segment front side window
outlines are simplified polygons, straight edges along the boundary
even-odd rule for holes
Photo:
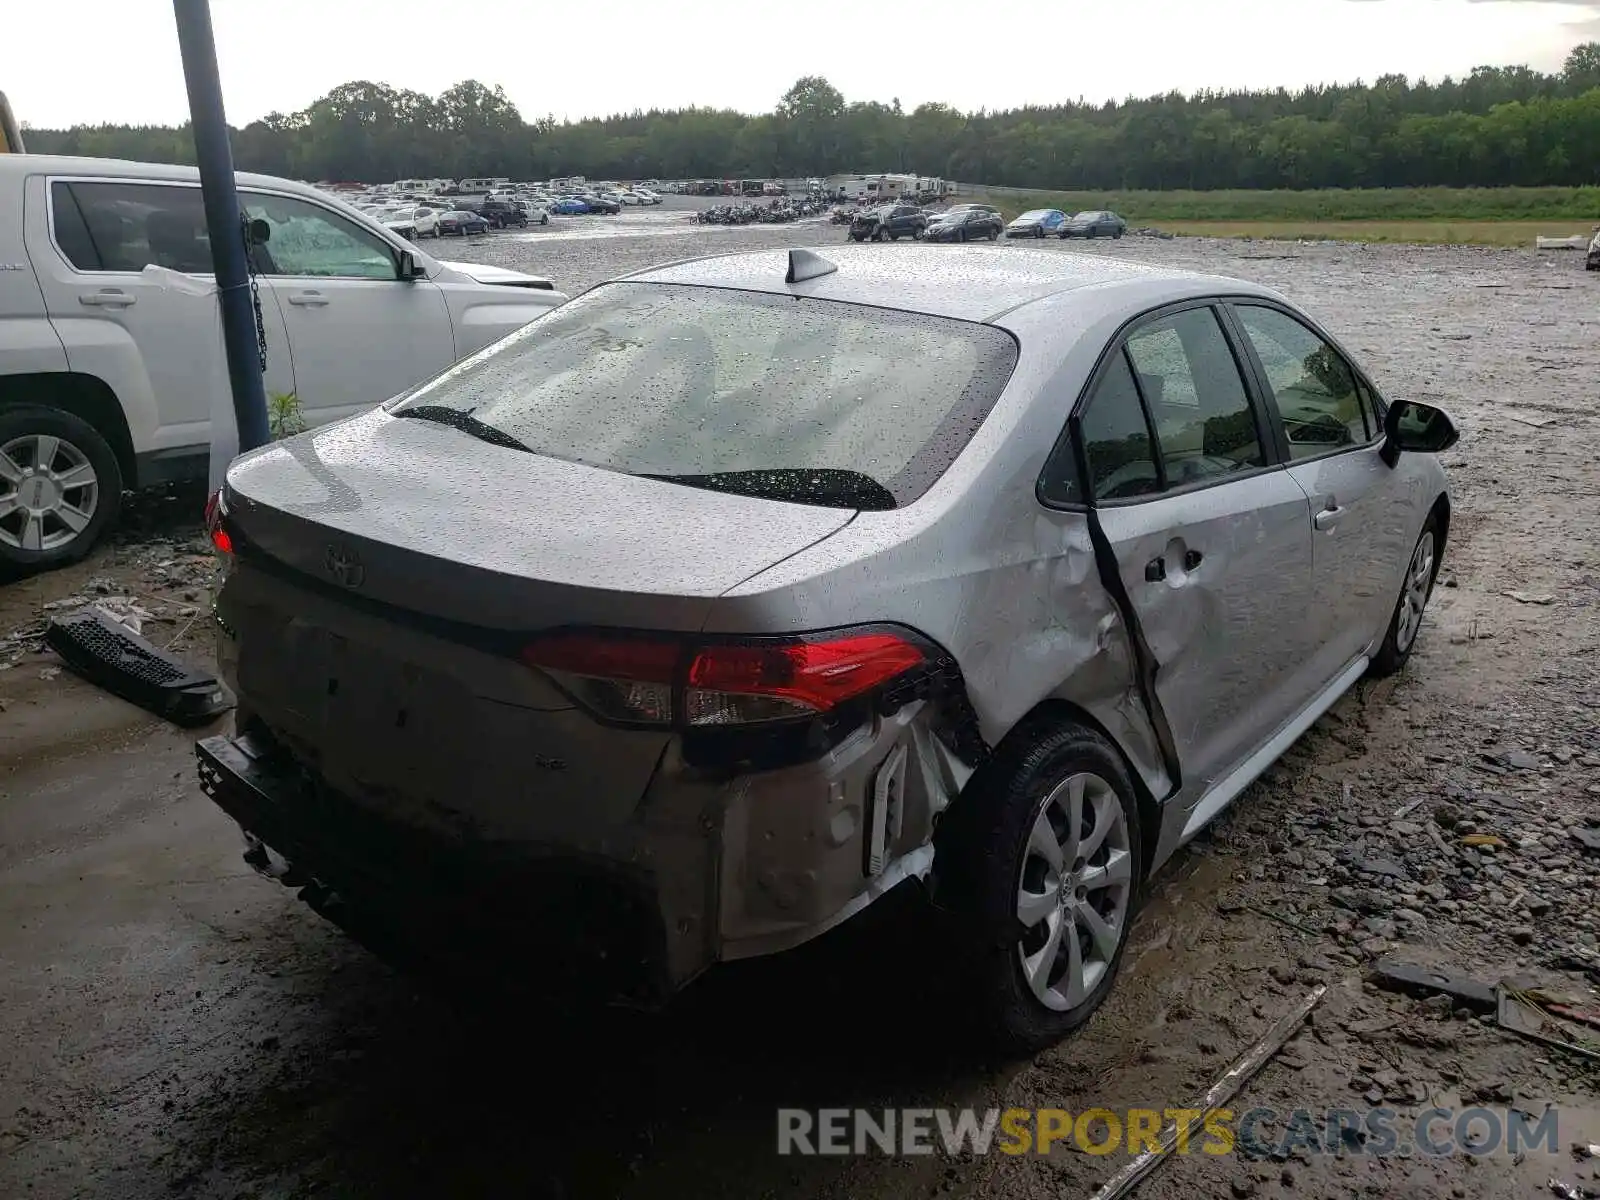
[[[185,273],[212,273],[213,267],[200,188],[168,184],[119,182],[55,182],[51,186],[51,208],[57,245],[70,264],[82,271],[140,272],[149,264]]]
[[[1266,373],[1286,435],[1292,459],[1317,456],[1336,449],[1364,445],[1377,430],[1368,427],[1355,377],[1346,360],[1307,326],[1279,310],[1256,305],[1238,305],[1234,308]]]
[[[246,192],[239,197],[249,219],[265,221],[270,232],[267,243],[255,249],[260,272],[271,275],[395,280],[397,276],[394,254],[388,243],[342,216],[303,199]],[[393,212],[383,219],[411,219]]]
[[[1266,464],[1249,399],[1236,361],[1215,312],[1209,307],[1185,310],[1143,326],[1128,339],[1127,350],[1152,421],[1169,487],[1178,487],[1257,468]]]
[[[450,421],[457,413],[536,454],[702,487],[840,507],[893,508],[913,501],[953,462],[1000,395],[1017,360],[1016,341],[993,326],[862,305],[718,288],[615,282],[588,292],[406,396],[391,412]]]

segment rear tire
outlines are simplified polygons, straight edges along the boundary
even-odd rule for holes
[[[117,518],[124,482],[116,455],[98,431],[74,414],[42,405],[21,405],[0,410],[0,537],[0,563],[14,571],[31,572],[57,568],[83,559]]]
[[[1436,580],[1441,559],[1437,518],[1431,513],[1421,531],[1401,584],[1401,590],[1380,648],[1369,664],[1367,674],[1374,678],[1383,678],[1396,673],[1405,665],[1414,649],[1426,607]]]
[[[1008,1053],[1028,1053],[1049,1046],[1086,1022],[1112,988],[1137,908],[1141,870],[1141,828],[1133,785],[1117,749],[1095,730],[1051,719],[1017,731],[949,815],[938,844],[934,873],[941,903],[953,910],[986,1038]]]

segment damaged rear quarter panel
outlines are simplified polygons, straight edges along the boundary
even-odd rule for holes
[[[1105,342],[1121,323],[1126,309],[1085,320],[1084,308],[1050,299],[1029,305],[1015,324],[1022,349],[1013,377],[990,415],[949,469],[923,497],[901,510],[862,513],[836,534],[753,577],[714,601],[706,629],[730,633],[812,630],[881,621],[904,623],[931,638],[956,657],[986,742],[995,746],[1026,715],[1050,699],[1066,700],[1086,711],[1117,743],[1152,796],[1163,799],[1172,789],[1151,724],[1138,695],[1127,631],[1097,572],[1085,514],[1047,509],[1036,498],[1037,479]]]

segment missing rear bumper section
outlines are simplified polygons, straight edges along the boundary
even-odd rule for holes
[[[375,816],[324,786],[266,738],[248,735],[204,739],[196,745],[202,790],[240,825],[246,836],[245,860],[259,872],[299,891],[302,899],[385,959],[454,977],[488,976],[501,986],[526,981],[563,995],[653,1007],[676,990],[668,976],[664,934],[646,881],[614,867],[519,846],[514,854],[493,845],[446,844]]]
[[[673,745],[630,819],[593,846],[449,837],[394,819],[371,801],[341,794],[253,721],[238,738],[214,737],[196,744],[202,788],[246,833],[245,860],[258,872],[298,891],[302,899],[386,960],[463,979],[484,978],[498,986],[525,976],[543,992],[655,1008],[713,962],[765,955],[803,943],[858,912],[897,885],[929,871],[933,824],[971,773],[932,730],[927,704],[916,702],[889,717],[876,719],[814,762],[730,778],[713,776],[688,764]]]

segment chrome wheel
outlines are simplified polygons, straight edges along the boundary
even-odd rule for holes
[[[1425,606],[1429,597],[1435,562],[1435,543],[1433,530],[1424,531],[1418,542],[1405,579],[1396,620],[1395,647],[1402,654],[1409,650],[1419,630]]]
[[[1130,912],[1134,871],[1128,821],[1122,804],[1110,783],[1096,774],[1076,773],[1055,787],[1040,804],[1029,833],[1017,885],[1016,915],[1024,931],[1017,947],[1023,977],[1036,999],[1052,1010],[1063,1011],[1082,1005],[1104,978],[1116,956]]]
[[[100,501],[100,482],[92,463],[80,447],[51,434],[32,434],[12,439],[0,447],[0,543],[25,551],[53,551],[71,543],[90,525]]]

